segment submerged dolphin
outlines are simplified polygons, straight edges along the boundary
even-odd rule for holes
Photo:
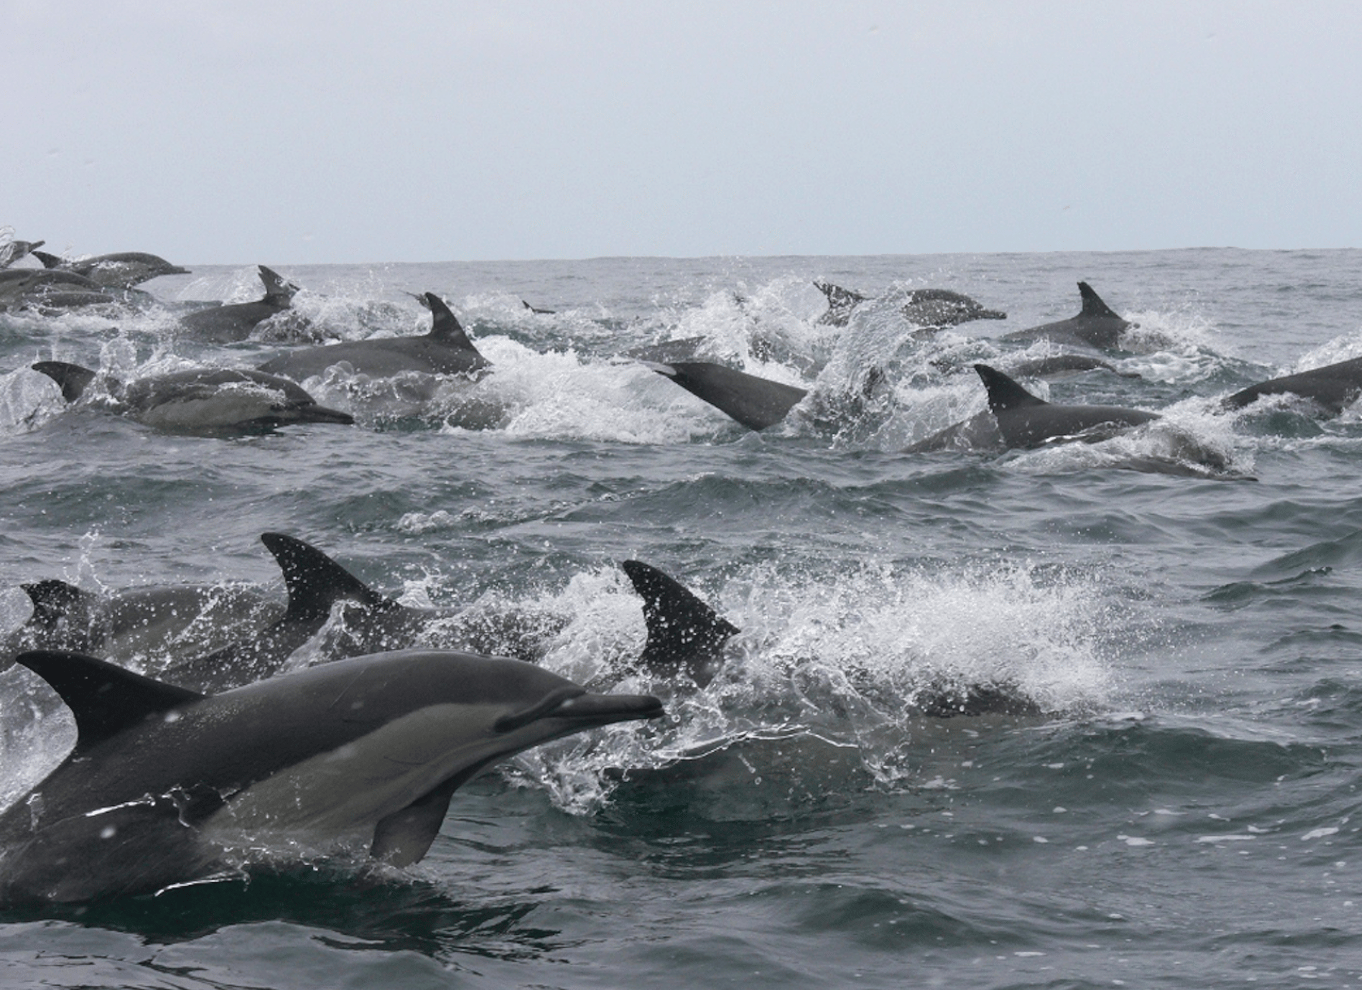
[[[595,694],[547,670],[517,661],[451,652],[408,651],[373,655],[327,664],[208,697],[75,653],[28,652],[17,660],[51,684],[74,715],[79,738],[70,756],[0,817],[0,903],[71,902],[111,895],[144,893],[207,877],[259,849],[325,851],[363,843],[373,858],[401,867],[422,860],[437,834],[455,790],[485,768],[533,746],[594,727],[663,714],[656,697]]]
[[[761,378],[718,364],[694,361],[663,363],[644,361],[646,365],[752,430],[760,431],[783,420],[790,410],[808,395],[807,390]]]
[[[408,371],[432,374],[475,376],[491,366],[474,346],[452,311],[435,293],[429,292],[422,297],[432,314],[432,330],[427,334],[413,337],[375,338],[299,349],[278,356],[258,366],[260,371],[287,376],[299,381],[319,375],[328,368],[344,362],[356,373],[385,378]]]
[[[1000,372],[984,364],[974,364],[975,369],[987,389],[989,406],[1006,446],[1010,448],[1034,447],[1061,438],[1077,438],[1079,434],[1088,434],[1084,439],[1104,439],[1116,432],[1160,418],[1158,414],[1124,407],[1051,404],[1029,393],[1017,382]]]
[[[1294,394],[1315,403],[1330,415],[1338,415],[1362,393],[1362,358],[1355,358],[1326,366],[1265,381],[1248,387],[1226,398],[1223,403],[1230,408],[1243,408],[1265,394]]]
[[[1007,313],[986,308],[970,297],[951,290],[932,288],[910,290],[900,310],[901,315],[912,324],[925,329],[943,328],[981,319],[1007,319]],[[827,297],[829,308],[815,322],[821,325],[846,326],[853,310],[868,298],[864,295],[827,282],[815,281],[814,285]]]
[[[1080,313],[1068,319],[1006,334],[1000,339],[1012,341],[1032,341],[1043,339],[1066,345],[1080,345],[1109,350],[1118,348],[1121,334],[1137,325],[1127,321],[1111,310],[1086,282],[1078,282],[1082,304]]]
[[[86,277],[106,288],[128,289],[156,277],[173,274],[188,274],[189,270],[171,263],[156,255],[140,252],[124,252],[107,254],[72,260],[62,258],[46,252],[33,250],[32,255],[41,261],[46,269],[69,271]]]
[[[282,611],[274,602],[251,587],[236,585],[131,588],[111,594],[98,594],[55,578],[21,585],[33,604],[31,617],[0,641],[0,671],[9,667],[17,653],[35,649],[57,649],[100,655],[122,661],[144,656],[165,657],[189,651],[196,654],[218,649],[277,618]]]
[[[136,379],[125,384],[110,379],[108,392],[118,410],[147,426],[172,432],[257,431],[298,423],[330,423],[350,425],[355,421],[349,414],[323,407],[296,383],[288,379],[251,370],[221,369],[196,369]],[[97,372],[65,362],[45,361],[31,366],[59,384],[64,399],[71,404],[82,398]]]
[[[257,301],[208,307],[181,316],[179,323],[182,332],[197,340],[214,343],[224,343],[244,340],[249,337],[258,324],[289,309],[298,288],[264,265],[259,265],[258,269],[266,294]]]
[[[0,309],[16,310],[27,307],[42,309],[67,309],[90,305],[115,304],[123,301],[91,279],[73,272],[26,268],[0,269]]]

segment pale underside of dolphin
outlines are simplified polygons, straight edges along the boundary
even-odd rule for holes
[[[1121,317],[1110,308],[1086,282],[1078,282],[1082,305],[1080,313],[1068,319],[1006,334],[1000,339],[1025,342],[1046,339],[1059,344],[1085,346],[1106,350],[1118,349],[1123,332],[1138,326]]]
[[[354,373],[386,378],[405,372],[421,372],[429,374],[477,376],[492,365],[477,350],[450,308],[434,293],[427,292],[422,299],[432,312],[432,327],[429,333],[419,336],[374,338],[299,349],[282,354],[258,366],[260,371],[287,376],[299,381],[322,374],[328,368],[345,363]]]
[[[291,379],[252,370],[211,368],[182,371],[136,379],[130,382],[108,381],[107,396],[114,410],[153,428],[171,432],[252,432],[301,423],[354,424],[352,415],[319,405],[314,398]],[[85,397],[98,372],[65,362],[45,361],[31,367],[53,379],[60,386],[64,400],[72,404]]]
[[[292,855],[362,848],[376,859],[401,867],[421,860],[435,839],[454,791],[486,767],[548,740],[616,722],[657,717],[663,711],[656,697],[595,694],[542,668],[512,660],[452,652],[410,651],[347,659],[205,697],[78,653],[39,652],[22,653],[17,661],[50,683],[75,716],[79,739],[69,757],[0,817],[0,904],[83,901],[103,896],[151,892],[250,863],[261,848]]]
[[[910,323],[924,329],[938,329],[982,319],[1006,320],[1007,313],[986,308],[969,296],[950,290],[935,288],[923,288],[909,291],[900,308],[901,315]],[[844,326],[848,323],[852,311],[869,298],[857,292],[825,281],[815,281],[814,285],[827,297],[828,308],[815,322],[821,325]]]

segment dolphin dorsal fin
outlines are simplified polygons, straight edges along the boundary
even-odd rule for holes
[[[621,565],[630,579],[636,591],[644,599],[643,610],[649,638],[638,662],[643,668],[660,675],[672,674],[679,668],[686,669],[701,688],[710,679],[705,669],[727,640],[740,631],[684,586],[656,568],[636,560],[627,560]]]
[[[61,267],[63,263],[63,259],[53,254],[47,252],[36,250],[30,250],[28,253],[37,258],[43,265],[45,269],[52,269]]]
[[[471,350],[476,353],[476,349],[459,321],[447,304],[436,293],[428,292],[421,297],[423,302],[432,313],[432,327],[429,336],[433,339]]]
[[[52,628],[64,619],[70,618],[77,610],[88,610],[97,600],[97,596],[60,579],[47,579],[39,582],[21,584],[21,588],[27,593],[33,605],[32,621],[46,628]]]
[[[370,607],[380,607],[391,602],[386,597],[374,591],[321,551],[299,539],[279,533],[263,533],[261,539],[279,563],[285,581],[289,601],[285,620],[301,620],[328,615],[335,601],[351,599]]]
[[[1080,281],[1078,285],[1082,302],[1081,316],[1088,317],[1112,317],[1122,319],[1098,295],[1088,283]]]
[[[59,385],[64,400],[69,403],[77,401],[97,375],[95,371],[71,363],[54,361],[44,361],[33,364],[31,368],[44,374],[53,379]]]
[[[990,410],[996,415],[1001,412],[1021,408],[1048,405],[1045,401],[1027,391],[1013,379],[991,367],[983,364],[975,364],[974,368],[981,378],[986,388]]]
[[[831,307],[847,306],[864,301],[867,297],[855,291],[824,281],[815,280],[813,283],[825,296]]]
[[[57,651],[33,651],[20,654],[15,660],[46,681],[58,694],[74,715],[79,733],[74,754],[79,755],[101,742],[141,722],[148,717],[163,713],[201,699],[203,695],[146,677],[99,659],[77,653]]]
[[[264,301],[283,308],[289,307],[292,299],[299,287],[289,282],[273,270],[264,265],[258,265],[260,277],[265,289]]]

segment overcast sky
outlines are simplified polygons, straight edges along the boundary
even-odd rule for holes
[[[8,86],[0,138],[0,226],[72,254],[146,249],[180,263],[310,263],[667,256],[1105,250],[1205,246],[1362,247],[1362,4],[1349,2],[890,2],[627,0],[621,2],[109,1],[0,0]]]

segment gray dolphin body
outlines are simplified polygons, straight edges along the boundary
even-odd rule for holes
[[[1012,379],[987,365],[975,364],[975,369],[987,389],[989,406],[1005,444],[1009,448],[1035,447],[1053,440],[1087,434],[1092,438],[1105,438],[1113,432],[1159,419],[1158,414],[1124,407],[1051,404],[1033,395]]]
[[[1362,358],[1355,358],[1319,368],[1273,379],[1250,386],[1226,398],[1223,403],[1230,408],[1243,408],[1264,395],[1277,394],[1294,394],[1315,403],[1329,414],[1338,415],[1362,393]]]
[[[26,308],[61,310],[91,305],[116,304],[123,300],[90,279],[74,272],[26,268],[0,269],[0,309],[16,310]]]
[[[689,361],[662,363],[644,361],[646,365],[752,430],[759,431],[782,421],[791,409],[807,396],[807,390],[761,378],[714,363]]]
[[[423,858],[437,834],[454,791],[483,769],[527,748],[593,727],[662,715],[661,702],[650,696],[594,694],[549,671],[522,662],[460,653],[408,651],[342,660],[208,697],[186,691],[80,654],[30,651],[17,659],[53,686],[75,715],[78,737],[74,751],[35,788],[0,815],[0,903],[78,902],[104,896],[143,893],[203,878],[245,859],[251,849],[327,851],[363,843],[373,858],[403,867]]]
[[[13,239],[0,244],[0,269],[6,268],[16,263],[43,245],[45,241],[30,242],[22,240]]]
[[[299,381],[322,374],[327,368],[343,363],[347,364],[357,373],[378,377],[388,377],[407,371],[435,374],[476,376],[491,366],[474,346],[452,311],[436,294],[427,292],[423,298],[432,313],[432,330],[427,334],[413,337],[375,338],[300,349],[283,354],[258,366],[259,370],[272,374],[284,375]]]
[[[1117,349],[1121,334],[1137,325],[1125,320],[1113,311],[1086,282],[1078,282],[1082,304],[1080,313],[1068,319],[1006,334],[1000,339],[1023,342],[1047,339],[1059,344],[1087,346],[1107,350]]]
[[[171,263],[156,255],[140,252],[126,252],[106,254],[78,259],[64,259],[46,252],[32,250],[32,255],[42,262],[46,269],[69,271],[83,276],[106,288],[115,289],[128,289],[156,277],[173,274],[188,274],[189,270]]]
[[[264,265],[259,265],[258,269],[266,294],[258,301],[207,307],[182,316],[179,322],[181,332],[196,340],[213,343],[228,343],[247,339],[259,323],[289,309],[298,288]]]
[[[299,423],[354,424],[353,416],[318,405],[315,399],[292,380],[251,370],[223,369],[196,369],[137,379],[127,383],[110,382],[109,393],[117,410],[148,426],[170,432],[253,432]],[[52,378],[61,387],[63,398],[70,404],[81,399],[98,373],[74,364],[47,361],[34,364],[32,368]]]

